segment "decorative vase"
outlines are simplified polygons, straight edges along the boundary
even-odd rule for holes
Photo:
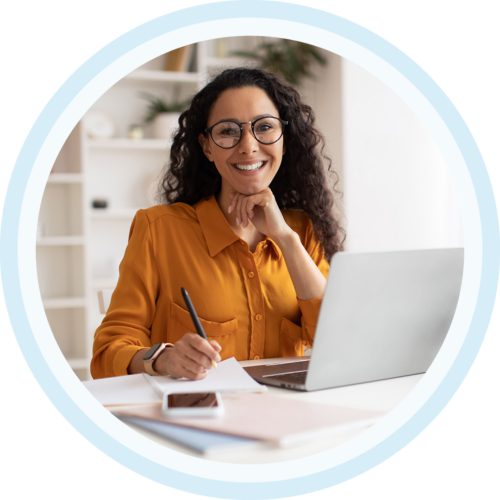
[[[170,139],[174,131],[178,126],[178,120],[181,114],[177,112],[170,112],[168,113],[161,113],[157,115],[153,122],[153,134],[154,138],[159,139]]]

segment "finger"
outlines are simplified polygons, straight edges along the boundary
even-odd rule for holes
[[[228,213],[231,213],[234,209],[237,200],[235,200],[236,192],[235,193],[234,191],[229,193],[231,200],[230,204],[228,208]]]
[[[187,373],[189,375],[183,375],[191,379],[196,378],[202,378],[207,375],[208,370],[204,367],[192,362],[187,358],[180,360],[180,366],[182,367],[183,373]]]
[[[195,349],[191,347],[183,350],[179,353],[179,357],[178,359],[181,364],[192,372],[195,373],[201,373],[206,370],[210,369],[212,365],[210,359],[205,355]]]
[[[195,334],[187,338],[193,349],[193,356],[190,355],[191,358],[198,360],[201,358],[193,358],[196,353],[206,358],[209,365],[207,367],[211,366],[211,361],[212,359],[217,362],[221,360],[220,356],[216,350],[213,347],[210,342]]]
[[[214,348],[217,352],[220,352],[222,349],[220,345],[217,341],[213,340],[209,341],[209,342]]]
[[[247,220],[252,219],[254,215],[254,211],[253,209],[255,205],[255,203],[252,196],[245,199],[245,211],[247,219]]]
[[[249,201],[247,204],[247,210],[248,218],[251,219],[253,218],[255,214],[254,211],[255,204],[253,201],[249,200]]]
[[[242,225],[245,229],[247,227],[249,223],[248,216],[248,209],[249,199],[248,197],[243,199],[241,205]]]
[[[181,377],[177,378],[185,377],[191,380],[199,380],[205,378],[208,372],[205,370],[199,371],[193,371],[182,363],[180,363],[180,369]]]
[[[202,370],[207,370],[212,368],[211,358],[191,346],[189,349],[183,350],[182,355],[182,362],[188,366],[190,370],[198,373]]]
[[[239,226],[242,221],[242,196],[243,195],[239,194],[237,196],[238,199],[235,211],[236,215],[236,222]]]
[[[252,199],[254,203],[254,205],[258,205],[262,207],[267,207],[272,199],[272,194],[263,192],[253,196]]]
[[[194,363],[190,360],[185,360],[180,352],[176,352],[175,355],[173,352],[168,368],[168,372],[171,376],[175,378],[179,378],[186,377],[190,379],[195,379],[204,378],[206,375],[206,370],[198,364]]]

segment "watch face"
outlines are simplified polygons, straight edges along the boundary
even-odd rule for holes
[[[144,357],[143,360],[149,360],[155,353],[161,345],[161,343],[156,343],[158,344],[154,344],[148,351]]]

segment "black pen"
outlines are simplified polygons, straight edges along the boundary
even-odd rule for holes
[[[186,305],[198,334],[201,337],[208,341],[207,337],[201,324],[198,317],[188,293],[185,288],[181,287],[181,292]],[[212,358],[211,362],[212,366],[216,369],[217,368],[217,364]]]

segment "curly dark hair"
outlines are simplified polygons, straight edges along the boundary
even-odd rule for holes
[[[179,127],[174,136],[170,154],[170,162],[166,167],[159,189],[159,202],[163,204],[182,202],[190,205],[219,194],[221,187],[221,177],[213,163],[207,159],[198,140],[199,134],[204,133],[212,107],[222,92],[229,89],[255,87],[263,89],[279,110],[279,117],[289,122],[284,134],[284,144],[287,154],[283,156],[282,164],[269,187],[273,193],[280,209],[301,209],[310,217],[316,237],[323,245],[325,258],[329,260],[335,252],[342,250],[345,234],[333,212],[334,196],[327,182],[327,175],[333,176],[333,192],[340,196],[336,186],[339,178],[331,169],[331,160],[324,152],[325,144],[323,136],[315,127],[315,116],[313,110],[303,102],[297,89],[275,74],[258,69],[241,67],[222,71],[193,97],[190,107],[179,116]]]

